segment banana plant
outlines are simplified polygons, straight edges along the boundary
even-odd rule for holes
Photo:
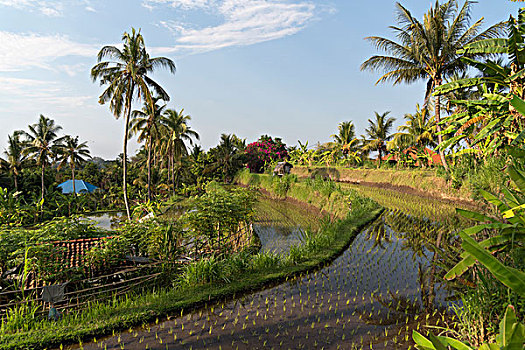
[[[506,310],[505,314],[499,325],[499,332],[495,343],[486,343],[477,349],[479,350],[522,350],[525,339],[525,325],[517,321],[515,310],[513,306],[509,305]],[[421,350],[447,350],[451,348],[458,350],[473,350],[475,349],[456,339],[444,336],[437,336],[430,334],[428,339],[414,329],[412,336],[417,348]]]
[[[521,113],[525,112],[525,108],[521,108],[520,103],[521,99],[516,96],[506,96],[499,94],[491,93],[486,86],[482,87],[484,92],[481,100],[477,100],[451,101],[463,107],[460,112],[451,115],[443,119],[441,123],[444,125],[444,129],[441,133],[448,136],[438,147],[438,149],[451,149],[466,144],[469,150],[477,150],[466,152],[476,153],[487,156],[493,154],[505,145],[510,143],[517,139],[522,126],[516,123],[516,116],[509,112],[510,105]],[[518,105],[519,109],[514,107]]]
[[[489,60],[482,62],[465,57],[461,60],[482,72],[482,77],[459,79],[436,88],[434,95],[443,95],[455,91],[475,87],[483,91],[483,97],[480,101],[469,100],[449,101],[462,107],[460,112],[443,119],[441,124],[446,126],[441,135],[449,135],[448,139],[440,144],[438,148],[442,150],[459,145],[462,141],[466,142],[469,150],[482,144],[485,149],[481,154],[486,156],[494,153],[504,145],[513,140],[517,143],[525,139],[525,134],[521,120],[525,106],[524,98],[525,68],[525,7],[519,10],[517,19],[511,16],[508,22],[508,38],[491,38],[467,45],[457,52],[464,55],[481,54],[507,54],[510,62],[508,66],[499,61]]]
[[[464,252],[460,255],[461,259],[444,277],[449,280],[455,279],[464,273],[478,261],[488,269],[497,279],[523,297],[525,297],[525,273],[502,264],[493,254],[502,251],[508,251],[512,249],[524,249],[525,243],[525,199],[522,195],[525,191],[525,175],[511,164],[506,170],[519,193],[514,193],[509,189],[505,188],[502,192],[504,199],[502,200],[497,196],[482,190],[480,192],[486,201],[496,206],[502,217],[498,219],[479,213],[461,209],[455,209],[459,214],[467,218],[481,223],[468,228],[458,233],[463,240],[462,245]],[[491,230],[498,233],[478,243],[471,237],[485,230]],[[511,154],[523,153],[523,151],[510,149]]]
[[[506,188],[502,190],[502,198],[484,191],[481,192],[486,201],[494,205],[500,214],[498,218],[467,210],[457,209],[458,213],[465,217],[479,222],[479,224],[468,228],[458,233],[462,240],[462,246],[461,261],[448,271],[444,278],[450,280],[456,278],[464,273],[477,263],[481,264],[497,279],[521,298],[525,298],[525,275],[524,271],[505,265],[498,257],[498,253],[519,250],[523,251],[525,244],[525,186],[525,175],[512,164],[507,167],[507,171],[514,185],[515,191]],[[496,339],[496,343],[487,343],[482,345],[479,350],[515,349],[522,350],[525,339],[525,326],[517,321],[515,310],[512,306],[508,306],[504,316],[500,323],[500,332]],[[473,350],[473,348],[454,338],[430,334],[428,339],[416,331],[413,331],[413,339],[416,343],[418,349],[431,350],[444,350],[448,349]],[[478,243],[472,236],[486,230],[497,233]],[[525,157],[525,151],[521,149],[509,148],[508,153],[517,159]]]
[[[510,62],[510,67],[504,65],[498,61],[487,60],[486,62],[477,61],[467,57],[462,57],[462,60],[471,66],[476,68],[482,72],[482,77],[459,79],[440,86],[435,89],[434,95],[442,95],[453,91],[487,84],[492,85],[496,84],[503,87],[510,88],[511,93],[522,96],[523,79],[525,75],[525,8],[521,8],[518,12],[517,20],[512,15],[507,23],[508,34],[507,38],[491,38],[479,41],[466,45],[456,53],[463,55],[484,54],[494,55],[495,54],[507,54]]]

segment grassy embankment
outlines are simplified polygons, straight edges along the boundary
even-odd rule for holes
[[[168,287],[140,295],[132,295],[117,299],[112,302],[94,303],[81,313],[71,313],[54,323],[43,320],[34,320],[20,319],[21,323],[17,332],[7,333],[3,329],[0,333],[0,349],[38,349],[83,341],[91,341],[95,337],[106,335],[119,330],[123,330],[170,315],[179,315],[208,303],[212,303],[239,294],[261,289],[270,285],[318,268],[332,261],[344,251],[356,236],[360,229],[376,218],[382,210],[375,202],[360,196],[353,190],[342,190],[338,187],[321,184],[309,187],[290,181],[275,180],[268,176],[243,173],[239,177],[239,181],[246,184],[273,184],[269,186],[260,186],[279,196],[286,194],[298,200],[305,201],[340,218],[323,226],[316,235],[309,235],[306,241],[300,247],[296,247],[288,257],[280,258],[270,254],[239,254],[228,259],[196,262]],[[348,211],[348,206],[351,201],[353,210]]]
[[[443,178],[437,176],[434,170],[420,170],[412,169],[408,170],[386,169],[360,169],[333,167],[311,167],[297,166],[292,169],[292,173],[301,178],[320,176],[325,178],[328,177],[335,181],[358,183],[366,183],[376,185],[385,185],[390,187],[404,189],[409,188],[422,194],[445,199],[466,201],[471,202],[475,194],[466,186],[462,186],[458,189],[454,188]]]

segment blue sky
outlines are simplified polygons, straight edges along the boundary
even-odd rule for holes
[[[133,27],[141,29],[152,56],[167,56],[175,61],[178,72],[174,75],[161,71],[153,77],[162,84],[171,96],[170,108],[183,109],[192,117],[191,126],[200,133],[202,146],[206,149],[217,144],[221,133],[234,133],[250,142],[265,134],[281,137],[291,145],[308,140],[310,144],[328,141],[341,121],[353,120],[360,135],[375,111],[388,111],[402,123],[403,114],[415,111],[415,104],[423,101],[424,83],[392,87],[386,84],[375,85],[378,74],[359,71],[360,63],[377,52],[362,38],[371,35],[393,37],[387,26],[395,24],[395,1],[304,0],[0,0],[0,151],[5,148],[7,134],[37,121],[39,114],[55,119],[67,134],[78,135],[89,144],[93,155],[114,158],[122,150],[123,122],[114,118],[106,105],[98,105],[98,97],[104,89],[90,80],[89,70],[96,62],[96,54],[103,45],[119,45],[122,33]],[[472,20],[484,17],[486,26],[508,18],[510,14],[516,15],[520,4],[504,0],[481,0],[473,6]],[[434,1],[407,0],[400,2],[419,18]],[[138,147],[133,140],[130,148],[134,151]]]

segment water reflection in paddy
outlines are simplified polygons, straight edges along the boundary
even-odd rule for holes
[[[113,212],[93,213],[87,216],[86,215],[86,219],[94,221],[96,227],[107,230],[112,230],[117,228],[121,223],[127,219],[125,211],[115,211]]]

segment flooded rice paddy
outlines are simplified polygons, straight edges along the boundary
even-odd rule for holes
[[[305,237],[306,231],[315,232],[319,227],[323,219],[322,214],[301,206],[292,204],[288,202],[274,200],[264,197],[257,202],[255,220],[253,226],[254,230],[261,242],[261,250],[264,252],[273,252],[282,255],[286,255],[292,246],[301,244]]]
[[[106,230],[112,230],[117,228],[121,223],[127,219],[125,211],[114,211],[112,212],[94,213],[87,216],[85,218],[94,222],[96,227]]]
[[[440,230],[447,230],[445,226],[401,211],[387,210],[368,228],[359,234],[348,249],[330,265],[288,281],[278,286],[259,292],[214,304],[184,315],[172,315],[168,318],[84,345],[83,349],[407,349],[414,346],[411,340],[412,329],[419,329],[427,324],[442,326],[450,294],[435,275],[432,265],[433,254],[429,246]],[[322,219],[301,207],[285,202],[275,202],[265,199],[258,206],[259,227],[255,230],[261,235],[264,250],[286,252],[286,246],[300,242],[303,230],[314,230]]]

